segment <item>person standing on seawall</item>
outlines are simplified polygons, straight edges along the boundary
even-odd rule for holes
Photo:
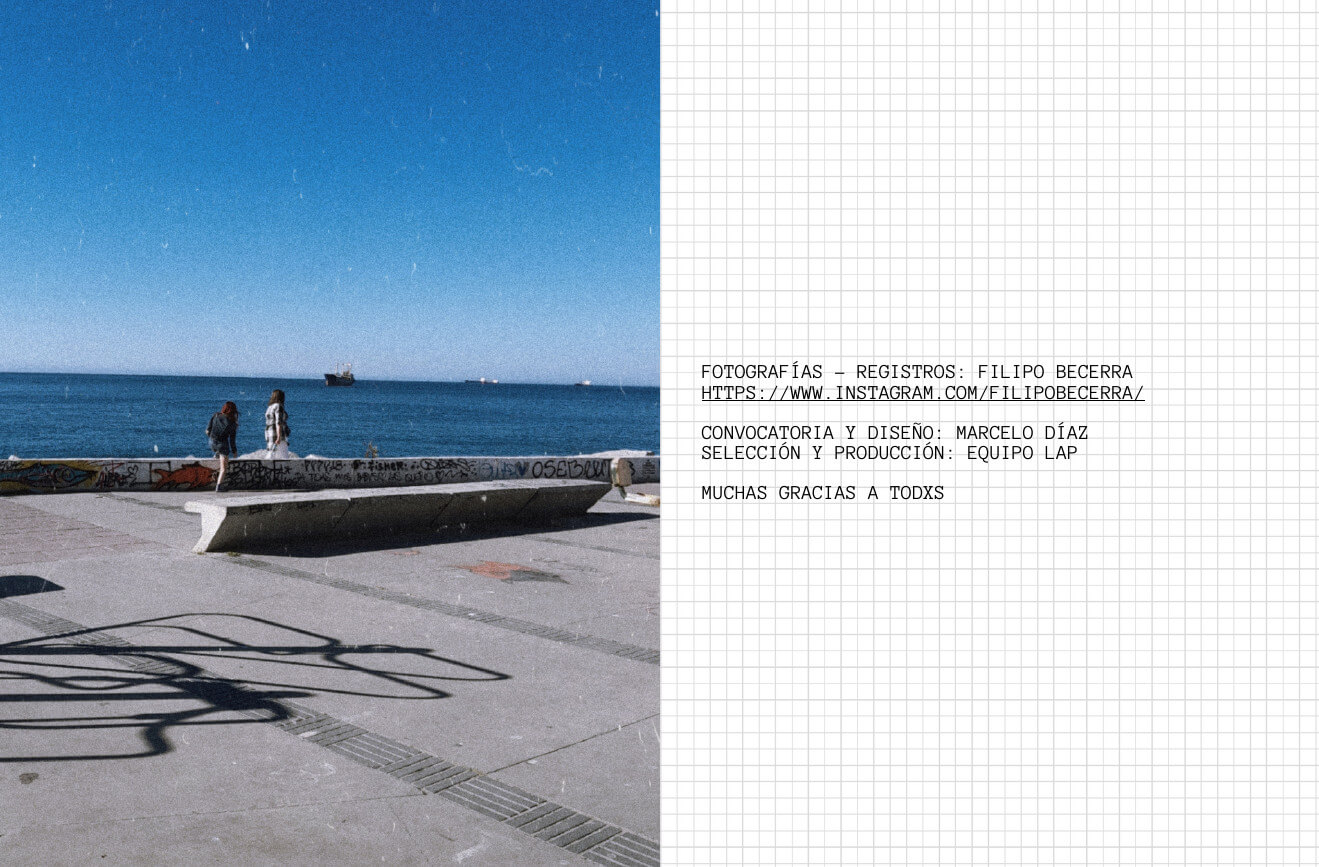
[[[288,458],[288,447],[289,429],[287,415],[284,405],[285,395],[282,390],[277,389],[272,392],[265,416],[265,435],[267,447],[270,451],[270,458]]]
[[[220,462],[220,469],[215,489],[218,493],[222,488],[230,456],[237,456],[236,437],[239,414],[233,401],[226,401],[221,410],[213,415],[207,427],[206,432],[211,449]]]

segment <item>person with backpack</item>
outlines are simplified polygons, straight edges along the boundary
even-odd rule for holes
[[[277,389],[272,392],[265,416],[265,437],[270,459],[285,459],[289,457],[288,442],[290,432],[287,413],[284,408],[285,396],[283,390]]]
[[[218,493],[222,488],[229,458],[237,455],[236,440],[239,413],[234,402],[226,401],[219,412],[213,415],[207,427],[206,432],[211,449],[220,462],[220,469],[215,489]]]

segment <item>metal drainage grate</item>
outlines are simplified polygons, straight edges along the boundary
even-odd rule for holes
[[[10,619],[35,629],[49,636],[57,636],[87,631],[85,627],[67,620],[51,615],[23,604],[0,599],[0,612]],[[93,638],[94,634],[87,638]]]
[[[638,867],[638,865],[660,865],[660,848],[656,843],[629,832],[623,832],[608,839],[598,846],[584,853],[586,858],[605,864],[623,867]]]
[[[477,777],[453,786],[444,793],[445,797],[502,822],[512,819],[545,803],[545,800],[516,788],[486,777]]]

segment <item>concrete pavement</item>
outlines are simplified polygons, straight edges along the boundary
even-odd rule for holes
[[[659,864],[659,510],[608,496],[585,517],[537,528],[472,528],[467,532],[288,547],[240,555],[190,553],[201,526],[182,504],[207,494],[139,492],[0,497],[0,864],[87,864],[570,864],[588,861],[631,867]]]

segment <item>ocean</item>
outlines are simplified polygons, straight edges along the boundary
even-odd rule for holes
[[[264,411],[273,388],[285,390],[291,448],[296,454],[338,458],[364,457],[373,445],[380,457],[570,455],[618,449],[660,450],[660,390],[656,387],[449,383],[359,380],[353,387],[327,387],[322,380],[63,374],[0,373],[0,460],[13,455],[23,458],[90,458],[211,457],[204,431],[209,418],[227,400],[234,400],[240,413],[237,443],[240,454],[264,448]]]

